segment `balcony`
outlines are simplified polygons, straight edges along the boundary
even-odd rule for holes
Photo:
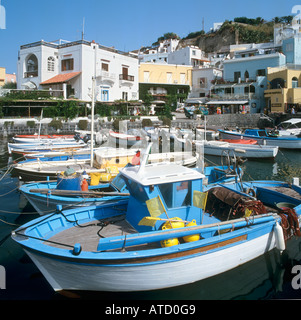
[[[37,77],[38,75],[38,70],[34,71],[29,71],[24,73],[24,78],[26,78]]]
[[[116,74],[101,70],[97,72],[96,76],[101,83],[107,83],[111,85],[116,81]]]
[[[131,81],[132,83],[134,80],[134,76],[130,75],[122,74],[119,75],[119,80]]]
[[[119,74],[119,79],[120,85],[132,87],[131,86],[135,85],[134,84],[134,76],[132,75],[123,74]]]
[[[216,100],[254,100],[258,99],[258,96],[254,93],[248,93],[244,94],[240,93],[235,93],[237,94],[213,94],[210,96]]]

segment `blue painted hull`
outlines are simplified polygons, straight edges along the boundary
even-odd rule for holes
[[[246,139],[244,140],[252,139],[256,140],[258,144],[262,145],[273,146],[278,146],[279,148],[286,149],[301,149],[301,138],[291,135],[293,136],[281,136],[275,137],[269,136],[263,135],[265,136],[259,136],[258,132],[254,130],[253,134],[245,134],[233,131],[218,130],[220,134],[221,139]]]
[[[208,213],[204,219],[204,223],[194,226],[165,230],[153,230],[96,238],[93,251],[85,248],[84,238],[78,238],[74,235],[73,243],[65,244],[63,233],[80,229],[78,225],[94,225],[102,221],[109,221],[120,218],[122,209],[127,210],[127,214],[136,214],[126,203],[119,203],[64,211],[64,214],[49,215],[30,222],[15,231],[12,238],[19,243],[37,265],[54,290],[66,289],[71,290],[126,291],[135,291],[152,290],[182,285],[204,279],[221,273],[236,267],[253,259],[276,247],[277,243],[275,230],[276,222],[282,221],[277,213],[271,213],[253,216],[249,219],[241,218],[228,221],[219,221]],[[177,245],[166,247],[160,246],[160,242],[172,238],[182,239],[196,234],[200,235],[200,240],[189,242],[182,241]],[[295,200],[295,210],[300,220],[301,200]],[[58,240],[61,235],[62,244],[58,246],[46,241]],[[273,204],[274,198],[269,199],[268,188],[264,197],[265,201],[270,200],[269,205]],[[176,216],[181,211],[175,210],[169,213],[170,218]],[[258,182],[256,187],[260,188],[265,182]],[[268,185],[281,185],[271,181]],[[292,201],[284,196],[280,200]]]

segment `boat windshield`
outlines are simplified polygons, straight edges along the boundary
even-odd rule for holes
[[[191,205],[191,181],[185,181],[181,182],[176,182],[172,184],[171,183],[163,184],[158,185],[162,196],[167,207],[169,208],[173,208],[178,207],[187,206]]]
[[[126,182],[126,184],[131,195],[139,201],[142,202],[144,202],[149,199],[142,185],[128,178],[124,177],[123,178]]]
[[[124,188],[126,184],[122,176],[120,175],[121,174],[117,175],[111,183],[118,191],[120,191]]]

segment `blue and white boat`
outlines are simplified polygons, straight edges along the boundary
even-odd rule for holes
[[[106,203],[110,203],[117,202],[121,200],[128,200],[129,196],[125,182],[119,174],[110,182],[93,185],[89,184],[87,191],[83,191],[76,186],[81,184],[76,179],[82,179],[82,177],[76,177],[72,180],[76,182],[61,184],[62,178],[55,182],[36,182],[24,184],[19,188],[19,190],[38,213],[42,215],[48,214],[56,211],[57,205],[61,205],[63,209],[69,209],[89,206],[93,205],[97,206]]]
[[[57,205],[61,205],[63,209],[71,209],[85,206],[98,205],[106,203],[118,201],[122,199],[126,200],[129,196],[125,182],[119,173],[111,182],[101,183],[92,186],[89,180],[88,192],[82,192],[76,187],[76,183],[72,183],[75,187],[70,188],[71,182],[68,186],[68,188],[58,187],[61,180],[57,181],[36,182],[26,183],[20,186],[19,190],[33,207],[41,216],[56,211]],[[204,172],[205,176],[204,185],[209,186],[223,182],[234,182],[234,175],[229,173],[227,166],[215,166],[213,167],[205,167]],[[77,176],[74,180],[78,179]]]
[[[17,156],[23,156],[26,154],[42,152],[55,151],[70,151],[88,147],[86,146],[88,145],[81,140],[79,141],[74,141],[67,142],[69,141],[46,142],[26,143],[8,143],[8,152],[10,155]]]
[[[207,193],[202,191],[204,175],[196,170],[174,164],[159,163],[146,165],[145,157],[140,166],[127,167],[120,170],[122,176],[130,193],[128,204],[108,204],[77,209],[63,210],[59,207],[57,212],[31,221],[14,231],[12,235],[13,240],[20,244],[42,273],[54,290],[82,290],[123,292],[151,290],[178,286],[191,283],[217,275],[247,262],[277,247],[282,252],[285,248],[284,236],[292,237],[294,233],[299,235],[299,223],[301,211],[301,200],[295,201],[289,211],[277,207],[278,199],[270,196],[268,187],[264,195],[255,199],[245,193],[220,186],[210,188]],[[295,223],[287,229],[282,215],[288,216]],[[281,202],[289,203],[291,199],[282,195]],[[216,207],[220,209],[225,208],[223,213],[215,211]],[[285,235],[282,228],[286,228]]]
[[[221,139],[253,139],[257,141],[259,145],[276,146],[280,148],[287,149],[301,149],[301,138],[295,135],[279,135],[272,130],[269,131],[265,129],[247,129],[243,132],[226,130],[221,130],[221,129],[217,131],[219,131]]]

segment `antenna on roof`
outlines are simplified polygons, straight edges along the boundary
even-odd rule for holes
[[[83,21],[82,32],[82,40],[84,40],[84,33],[85,21],[85,17],[83,17]]]

